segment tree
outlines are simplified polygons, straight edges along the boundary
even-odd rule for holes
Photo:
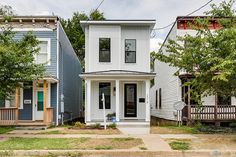
[[[84,68],[85,49],[85,35],[81,27],[80,26],[80,21],[85,20],[105,20],[104,15],[103,13],[97,10],[92,10],[89,15],[87,15],[84,13],[77,12],[73,13],[73,15],[71,19],[68,19],[66,20],[62,18],[61,17],[60,21],[75,51],[80,61],[83,68]]]
[[[38,79],[38,78],[43,76],[44,68],[45,67],[41,64],[36,64],[34,61],[34,56],[39,52],[39,48],[37,48],[39,43],[35,36],[33,36],[31,32],[27,33],[23,38],[19,40],[15,40],[14,38],[15,32],[13,32],[11,28],[7,27],[2,27],[2,31],[0,33],[0,100],[10,99],[10,96],[14,93],[16,88],[21,86],[23,82],[31,81],[34,79]]]
[[[218,94],[224,97],[231,96],[236,96],[236,35],[235,10],[231,9],[236,0],[229,0],[229,2],[224,1],[217,6],[216,4],[211,5],[211,10],[205,13],[209,17],[205,18],[196,18],[193,22],[188,24],[197,32],[195,36],[187,35],[180,37],[179,35],[176,40],[170,40],[163,46],[169,54],[165,54],[162,52],[156,53],[152,53],[152,56],[162,62],[164,62],[178,69],[175,75],[179,76],[179,71],[183,69],[190,73],[193,77],[190,82],[184,84],[183,86],[189,85],[193,88],[189,91],[193,94],[193,99],[197,100],[198,104],[202,103],[200,100],[200,95],[207,95]],[[221,28],[213,32],[209,29],[208,25],[210,20],[217,20]]]

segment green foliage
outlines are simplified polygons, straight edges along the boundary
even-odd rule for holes
[[[114,148],[111,146],[98,146],[94,148],[97,150],[110,150]]]
[[[82,123],[78,121],[79,122],[75,122],[74,126],[78,128],[82,128],[80,129],[86,128],[85,124]]]
[[[83,68],[84,68],[85,49],[85,35],[80,25],[80,21],[95,20],[105,20],[104,15],[103,13],[97,10],[92,10],[89,15],[84,14],[86,13],[74,12],[72,18],[66,20],[62,18],[60,20],[61,23],[76,53],[80,61]]]
[[[173,150],[189,150],[190,148],[189,143],[182,141],[173,141],[169,143],[169,144]]]
[[[90,127],[93,129],[97,129],[101,128],[101,124],[99,123],[95,123],[97,124],[92,124]]]
[[[116,129],[116,124],[114,123],[110,124],[106,127],[113,129]]]
[[[236,96],[236,35],[235,12],[232,8],[235,0],[230,0],[228,3],[224,1],[217,6],[214,3],[211,10],[205,13],[209,16],[205,18],[196,18],[194,25],[190,23],[189,24],[192,28],[192,29],[196,31],[196,35],[192,36],[188,34],[184,36],[178,36],[176,41],[171,39],[166,42],[163,46],[161,50],[165,49],[170,54],[166,54],[162,51],[158,53],[152,53],[153,57],[174,67],[178,67],[175,75],[179,76],[179,70],[185,70],[194,77],[182,86],[190,85],[191,89],[190,91],[193,99],[200,105],[203,103],[200,101],[200,97],[203,93],[204,96],[215,94],[218,94],[222,96]],[[221,28],[214,31],[214,34],[208,27],[209,21],[214,18],[218,22]]]
[[[236,122],[233,122],[229,124],[229,127],[236,128]]]
[[[5,134],[9,132],[14,130],[14,127],[0,127],[0,134]]]
[[[37,79],[43,76],[44,68],[45,67],[41,64],[36,64],[34,61],[34,56],[39,52],[39,48],[37,48],[39,43],[35,36],[33,36],[31,32],[26,33],[23,38],[19,40],[14,40],[15,31],[13,33],[12,28],[8,27],[2,27],[3,31],[1,32],[0,33],[0,88],[0,99],[2,100],[6,99],[10,99],[10,95],[15,92],[15,88],[21,86],[21,82],[33,81],[31,80],[36,79]]]

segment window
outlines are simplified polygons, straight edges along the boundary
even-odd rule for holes
[[[222,96],[218,95],[217,98],[218,105],[231,105],[231,96]]]
[[[125,42],[125,63],[136,63],[136,40],[134,39],[126,39]]]
[[[155,106],[157,110],[158,107],[158,90],[156,90],[156,97]]]
[[[10,97],[10,99],[4,100],[0,100],[0,108],[3,107],[9,108],[10,107],[16,107],[16,105],[15,100],[16,102],[15,97],[15,93],[13,93]],[[21,109],[23,108],[23,88],[20,88],[20,89],[19,93],[20,92],[18,96],[18,99],[19,103],[18,108]]]
[[[99,83],[99,109],[103,109],[103,106],[102,95],[104,92],[105,102],[105,109],[110,109],[111,107],[111,84],[109,83]]]
[[[44,38],[44,40],[42,39],[38,39],[43,41],[40,41],[39,46],[40,49],[38,54],[36,56],[36,63],[39,64],[45,64],[50,65],[50,40],[46,41]]]
[[[162,101],[161,88],[159,88],[159,109],[163,108],[162,107]]]
[[[99,38],[99,62],[111,62],[111,58],[110,47],[110,38]]]

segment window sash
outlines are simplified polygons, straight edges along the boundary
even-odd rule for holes
[[[111,62],[111,52],[110,47],[111,49],[111,42],[110,38],[99,38],[99,62]]]
[[[136,39],[125,39],[125,63],[136,63]]]
[[[45,64],[50,65],[50,40],[48,39],[49,40],[42,38],[40,38],[39,41],[40,41],[39,45],[38,45],[40,49],[38,54],[35,55],[35,63],[38,64]]]
[[[105,99],[105,109],[111,109],[111,83],[107,82],[105,83],[99,83],[99,109],[103,109],[102,94],[103,93],[104,93]]]

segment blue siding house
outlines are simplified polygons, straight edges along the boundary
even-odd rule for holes
[[[80,117],[82,112],[82,81],[79,75],[82,72],[80,63],[61,25],[57,16],[18,16],[13,18],[10,22],[6,21],[3,24],[11,25],[16,33],[15,38],[16,40],[22,38],[24,34],[31,30],[40,42],[40,52],[35,57],[35,63],[44,63],[46,71],[42,79],[24,83],[23,88],[16,89],[16,93],[12,96],[12,100],[0,101],[0,125],[49,125],[53,124],[57,125],[69,119],[74,119]]]

